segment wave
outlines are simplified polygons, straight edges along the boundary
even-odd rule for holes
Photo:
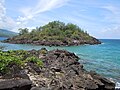
[[[115,90],[120,90],[120,83],[118,82],[116,82]]]
[[[108,78],[111,82],[115,83],[115,90],[120,90],[120,82],[117,82],[117,80],[112,78]]]
[[[106,44],[102,42],[101,44]]]
[[[82,53],[78,53],[76,54],[75,52],[76,55],[81,56],[88,56],[90,55],[80,54]]]

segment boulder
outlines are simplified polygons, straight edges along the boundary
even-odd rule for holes
[[[71,53],[65,50],[56,50],[48,51],[44,48],[42,50],[48,52],[40,59],[42,60],[44,65],[41,67],[38,66],[31,62],[27,63],[25,67],[24,68],[20,68],[13,64],[12,67],[10,64],[11,69],[11,78],[10,75],[6,75],[6,77],[1,79],[0,80],[0,90],[115,90],[115,83],[100,75],[95,72],[91,71],[89,72],[84,69],[82,64],[78,61],[79,59],[80,58],[73,53]],[[36,50],[33,50],[29,51],[31,54],[39,57],[41,53],[38,52],[41,52]],[[8,77],[10,78],[7,78]],[[15,79],[12,79],[13,78]]]
[[[30,90],[32,83],[30,80],[26,79],[20,79],[16,80],[12,79],[7,79],[9,80],[1,81],[0,82],[0,90]]]
[[[93,72],[90,72],[86,71],[80,63],[81,62],[78,62],[79,57],[78,57],[73,53],[67,52],[69,51],[61,50],[55,50],[51,51],[48,51],[46,56],[43,58],[42,59],[44,63],[44,67],[40,69],[41,71],[41,72],[37,74],[37,75],[33,73],[32,77],[31,75],[32,80],[37,87],[32,88],[32,90],[114,90],[115,88],[115,83],[105,78],[100,75]],[[33,69],[37,72],[36,69],[32,68]],[[32,74],[32,71],[31,72]]]

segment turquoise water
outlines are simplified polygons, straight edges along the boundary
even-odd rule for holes
[[[0,41],[8,38],[6,37],[0,37]]]
[[[78,55],[81,58],[80,61],[83,65],[84,63],[84,68],[88,70],[92,70],[95,71],[100,74],[106,76],[104,77],[112,78],[118,81],[119,83],[120,81],[120,40],[108,39],[102,39],[103,44],[97,45],[86,45],[78,46],[62,47],[55,47],[43,46],[39,46],[26,44],[22,45],[24,44],[14,44],[2,43],[0,42],[0,46],[5,46],[5,49],[3,50],[17,50],[21,49],[28,50],[36,49],[37,50],[43,47],[47,48],[49,50],[58,49],[56,48],[60,49],[64,49],[67,50],[71,52],[73,52]],[[3,40],[4,38],[0,38],[1,41],[1,39]]]

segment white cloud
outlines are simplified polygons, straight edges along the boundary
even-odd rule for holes
[[[81,2],[78,0],[71,0],[71,1],[68,5],[71,9],[71,14],[67,15],[65,15],[66,17],[64,18],[68,20],[66,21],[70,21],[77,24],[81,27],[82,27],[94,36],[100,38],[120,38],[120,6],[117,5],[115,1],[111,1],[115,3],[111,3],[110,1],[95,0],[97,1],[93,0],[85,0]],[[83,11],[80,10],[82,9]],[[73,8],[75,9],[72,9]]]
[[[111,12],[113,13],[111,14],[119,14],[120,12],[118,11],[120,11],[118,7],[111,5],[107,5],[102,7],[103,8]]]
[[[26,22],[33,19],[39,14],[44,12],[49,11],[53,9],[58,8],[64,5],[64,3],[65,5],[67,1],[70,1],[68,0],[39,0],[38,4],[33,8],[34,7],[26,7],[19,10],[23,13],[23,16],[19,16],[17,20],[19,22]]]
[[[101,35],[98,37],[102,38],[105,37],[103,38],[107,38],[111,39],[109,38],[114,39],[119,39],[120,37],[120,25],[117,26],[104,28],[100,33],[99,31],[99,35]]]
[[[39,15],[40,17],[40,14],[44,13],[44,12],[52,10],[56,8],[58,8],[64,5],[64,3],[65,5],[67,1],[70,1],[68,0],[38,0],[38,1],[35,6],[36,7],[21,7],[20,11],[22,15],[21,16],[17,16],[19,17],[15,20],[12,18],[6,15],[6,9],[4,3],[5,5],[5,0],[0,0],[0,28],[3,28],[11,30],[17,32],[17,29],[21,27],[22,28],[26,27],[30,28],[32,27],[27,26],[30,22],[34,21]]]
[[[3,29],[10,29],[10,30],[15,27],[16,24],[14,20],[10,17],[6,15],[6,9],[4,4],[5,2],[5,0],[0,0],[0,28]]]
[[[0,22],[4,16],[6,12],[6,8],[4,6],[4,0],[0,0]]]
[[[49,11],[53,9],[58,8],[66,4],[67,1],[70,1],[68,0],[38,0],[37,5],[34,6],[36,7],[24,7],[23,9],[23,6],[20,10],[20,11],[23,15],[22,16],[18,16],[18,18],[16,20],[16,24],[15,28],[12,29],[12,31],[15,31],[19,28],[25,28],[26,27],[31,29],[32,28],[34,27],[32,25],[32,27],[28,25],[29,24],[32,22],[37,21],[35,22],[39,21],[35,18],[39,18],[37,17],[41,15],[39,14],[45,13],[43,12]],[[44,18],[43,17],[42,15],[40,22],[38,23],[44,23],[44,24],[49,21],[50,18],[46,17]],[[44,20],[45,18],[48,18],[48,20],[45,20],[43,22],[43,18]]]
[[[17,31],[18,28],[24,28],[26,27],[31,29],[35,27],[33,26],[38,26],[43,25],[49,22],[49,21],[58,20],[62,20],[67,23],[68,22],[74,23],[78,25],[89,32],[95,36],[100,37],[104,36],[102,37],[110,37],[110,35],[115,34],[114,36],[120,35],[120,29],[119,31],[120,25],[120,11],[119,6],[118,6],[114,3],[110,3],[109,1],[101,2],[103,1],[87,0],[82,1],[76,0],[34,0],[37,1],[33,4],[29,3],[29,0],[25,0],[28,1],[27,6],[23,5],[22,6],[19,0],[19,3],[21,7],[19,7],[13,11],[19,10],[16,12],[18,13],[13,16],[15,16],[14,19],[6,15],[6,9],[4,4],[5,0],[0,0],[0,28],[5,28],[12,29],[12,31]],[[59,9],[61,11],[54,10],[63,6],[66,5],[66,7]],[[16,15],[20,15],[21,16],[16,16]],[[33,6],[30,6],[31,5]]]
[[[112,35],[112,33],[114,37],[115,36],[119,35],[120,37],[120,10],[118,6],[115,6],[111,4],[112,5],[107,5],[102,7],[103,9],[108,11],[112,13],[104,13],[105,16],[104,21],[106,21],[111,24],[107,26],[110,26],[108,28],[103,30],[102,32],[106,34],[107,34],[106,31],[107,33],[108,31],[108,35]]]
[[[3,19],[6,13],[6,8],[4,6],[4,0],[0,0],[0,28],[4,27],[3,26],[2,23],[4,20]]]

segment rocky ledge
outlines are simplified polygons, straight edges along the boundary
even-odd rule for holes
[[[78,60],[79,60],[79,57],[74,54],[64,50],[59,50],[47,51],[47,53],[45,54],[39,54],[39,51],[33,50],[29,52],[37,56],[42,59],[43,63],[44,63],[43,67],[39,67],[34,65],[32,62],[26,63],[26,65],[24,68],[20,69],[15,66],[16,65],[11,66],[12,70],[12,74],[9,74],[1,75],[0,80],[0,90],[115,90],[115,84],[109,80],[98,74],[92,71],[89,72],[85,70]]]
[[[69,40],[65,39],[64,41],[57,40],[51,41],[53,40],[48,40],[42,39],[44,40],[39,40],[35,41],[24,38],[20,39],[16,39],[16,37],[12,37],[14,38],[9,38],[1,42],[7,43],[20,44],[31,44],[38,45],[53,46],[74,46],[87,44],[92,45],[97,44],[101,44],[101,43],[98,39],[91,37],[91,39],[89,40],[85,40],[83,39],[79,40],[75,40],[73,39]]]

